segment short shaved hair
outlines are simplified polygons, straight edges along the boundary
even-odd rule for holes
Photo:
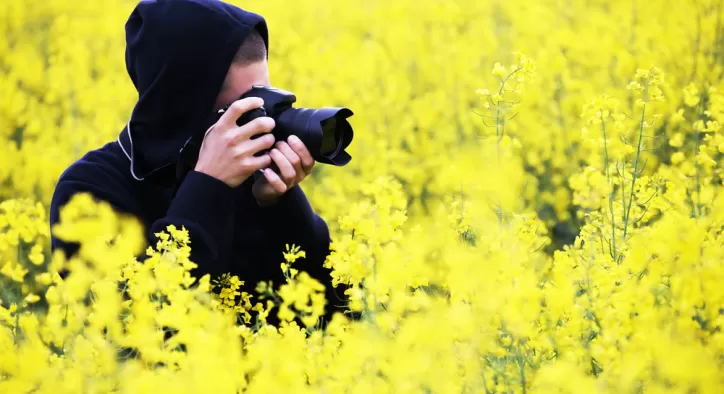
[[[253,29],[250,33],[244,40],[242,44],[237,51],[233,61],[234,65],[244,66],[258,62],[263,61],[267,59],[267,50],[265,41],[257,29]]]

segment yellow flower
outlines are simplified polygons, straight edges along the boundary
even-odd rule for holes
[[[669,141],[670,146],[679,148],[683,146],[684,141],[684,137],[682,133],[676,133]]]
[[[682,152],[676,152],[671,155],[671,160],[672,164],[678,164],[682,162],[686,159],[685,154]]]
[[[684,102],[687,106],[692,107],[697,106],[700,100],[699,96],[699,92],[697,87],[692,81],[683,89],[684,97]]]
[[[79,256],[48,255],[50,231],[46,209],[60,173],[86,151],[116,139],[116,124],[125,124],[137,94],[118,55],[124,51],[124,37],[118,31],[133,6],[124,1],[86,2],[55,0],[42,7],[18,0],[0,1],[4,37],[0,42],[0,255],[0,383],[4,392],[219,392],[597,392],[716,392],[722,383],[724,349],[722,276],[724,206],[721,161],[724,150],[724,99],[716,37],[718,14],[693,2],[648,2],[632,33],[630,16],[644,9],[628,1],[568,2],[563,8],[550,2],[376,1],[370,3],[253,1],[240,4],[265,16],[271,23],[270,74],[275,84],[296,93],[305,108],[342,104],[355,110],[355,141],[349,148],[354,160],[341,170],[330,167],[305,180],[305,194],[329,227],[333,250],[325,261],[334,285],[346,284],[345,299],[326,299],[324,286],[298,261],[307,255],[291,241],[276,251],[286,281],[253,283],[259,294],[242,292],[245,275],[193,278],[192,235],[179,225],[163,229],[156,244],[146,245],[142,226],[81,194],[61,212],[61,223],[52,230],[61,238],[81,244]],[[337,313],[324,329],[320,323],[328,303],[342,304],[353,314]],[[149,256],[142,264],[131,259],[145,249]],[[702,32],[700,40],[692,40],[681,31]],[[283,322],[268,324],[272,312]]]
[[[40,300],[40,297],[34,294],[28,294],[24,299],[25,302],[30,303],[34,303]]]
[[[505,77],[508,73],[508,72],[505,67],[500,64],[501,63],[496,62],[493,67],[492,74],[495,76],[501,77]]]

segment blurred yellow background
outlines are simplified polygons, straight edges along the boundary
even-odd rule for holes
[[[350,309],[364,313],[361,322],[339,321],[324,335],[295,327],[253,334],[245,327],[228,328],[208,307],[182,318],[166,307],[132,310],[141,328],[120,338],[82,328],[114,318],[122,303],[107,286],[102,298],[106,314],[90,315],[90,307],[73,298],[70,326],[61,317],[68,299],[48,260],[46,210],[60,172],[86,152],[114,140],[125,124],[137,98],[124,64],[124,24],[136,1],[4,0],[0,2],[0,285],[0,387],[74,392],[84,382],[89,391],[118,387],[141,393],[162,385],[170,391],[198,390],[280,392],[645,392],[715,393],[724,388],[724,266],[724,201],[722,197],[724,24],[722,0],[560,0],[534,1],[472,0],[232,1],[267,18],[269,27],[271,84],[295,93],[301,107],[344,106],[353,109],[352,163],[345,167],[317,166],[312,177],[302,184],[315,209],[331,226],[336,250],[329,260],[337,280],[352,285]],[[147,338],[158,336],[170,315],[184,322],[181,332],[194,332],[188,348],[205,350],[183,355]],[[76,295],[121,275],[97,262],[120,260],[103,254],[67,287]],[[114,361],[126,343],[142,343],[149,350],[130,365]],[[44,295],[50,303],[48,316],[37,321],[22,313]],[[15,346],[20,325],[31,339],[26,349]],[[146,297],[160,284],[150,279],[136,290]],[[244,352],[224,345],[244,337]],[[99,224],[90,220],[82,230],[92,235]],[[196,299],[182,289],[175,301]],[[153,368],[160,359],[175,368]],[[295,288],[305,296],[312,286]]]

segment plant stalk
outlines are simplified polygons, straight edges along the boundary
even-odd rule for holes
[[[624,242],[627,238],[627,233],[631,209],[633,203],[635,184],[638,173],[638,165],[641,153],[641,148],[643,137],[643,130],[645,122],[645,115],[648,93],[649,82],[647,81],[644,89],[643,102],[637,147],[637,148],[632,175],[631,187],[628,206],[626,208],[626,213],[624,217],[624,230],[623,234]]]

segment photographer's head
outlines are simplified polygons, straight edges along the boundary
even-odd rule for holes
[[[255,85],[270,85],[269,74],[267,63],[267,46],[262,36],[257,29],[253,29],[249,34],[239,48],[229,68],[225,79],[216,101],[215,110],[230,104]]]
[[[173,163],[190,135],[204,130],[209,117],[219,102],[231,102],[253,83],[267,84],[266,57],[268,42],[267,26],[263,17],[222,1],[214,0],[143,0],[138,2],[126,23],[126,67],[131,80],[138,91],[138,100],[131,115],[129,125],[120,138],[133,163],[132,167],[137,177],[144,177],[155,170]]]

